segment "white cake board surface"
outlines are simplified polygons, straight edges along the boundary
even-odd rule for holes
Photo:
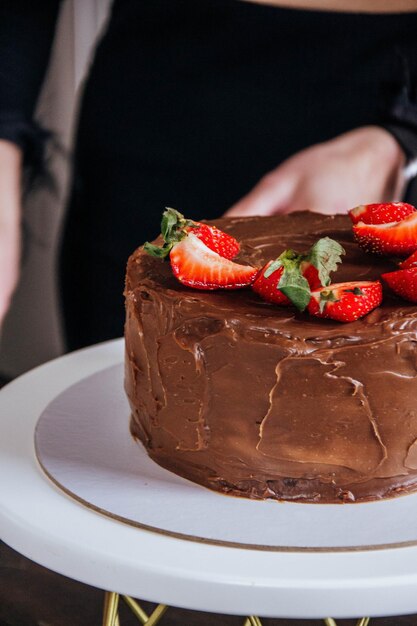
[[[188,481],[162,468],[150,459],[142,446],[134,441],[129,432],[129,407],[123,388],[124,367],[121,363],[94,374],[71,386],[53,400],[41,415],[35,431],[35,444],[40,464],[55,483],[84,504],[127,523],[184,538],[227,545],[268,550],[346,550],[388,548],[417,543],[417,493],[389,500],[366,503],[325,505],[253,500],[222,495]]]
[[[21,377],[0,391],[0,537],[23,554],[49,568],[83,582],[105,589],[171,605],[216,612],[272,617],[317,618],[326,616],[341,617],[374,616],[417,612],[417,549],[413,533],[417,518],[394,519],[383,536],[376,531],[371,543],[374,547],[389,536],[390,548],[345,550],[353,546],[351,531],[342,551],[334,550],[329,540],[326,551],[319,551],[321,538],[316,533],[312,551],[302,551],[306,539],[292,536],[290,550],[242,548],[178,538],[159,532],[148,531],[97,512],[66,494],[46,477],[36,459],[34,441],[35,426],[48,405],[75,383],[90,384],[86,378],[123,361],[123,343],[117,340],[60,358]],[[282,505],[278,503],[259,503],[221,496],[177,478],[158,469],[154,479],[165,483],[172,480],[173,489],[194,490],[202,498],[213,498],[212,502],[227,502],[226,507],[245,506],[267,510],[302,510],[303,505]],[[371,505],[352,505],[337,507],[341,512],[357,509],[374,511],[367,520],[379,529],[385,527],[379,520],[384,502]],[[305,505],[312,515],[321,515],[321,505]],[[135,464],[140,463],[141,449],[127,439],[136,455]],[[386,502],[390,507],[414,499],[408,497]],[[199,524],[198,537],[203,538],[206,533]],[[332,542],[336,548],[340,538],[332,534]],[[117,415],[119,423],[128,417]],[[363,542],[370,540],[364,536],[358,538]],[[282,539],[276,547],[285,547]],[[175,524],[184,522],[177,516]]]

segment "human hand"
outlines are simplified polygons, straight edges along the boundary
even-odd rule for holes
[[[345,213],[352,207],[363,204],[398,200],[403,186],[402,170],[405,158],[401,148],[392,135],[384,129],[376,126],[366,126],[348,132],[324,143],[314,145],[295,154],[261,179],[259,183],[244,197],[226,212],[226,216],[270,215],[305,210],[328,214]]]
[[[12,295],[18,280],[20,249],[20,186],[21,152],[19,148],[7,141],[0,140],[0,328],[9,306]]]

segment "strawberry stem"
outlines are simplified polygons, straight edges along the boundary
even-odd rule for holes
[[[185,238],[188,235],[187,228],[198,228],[197,224],[191,220],[186,219],[181,213],[174,209],[167,206],[163,214],[161,224],[161,234],[164,240],[163,246],[157,246],[151,243],[147,242],[144,245],[144,250],[152,256],[164,259],[168,256],[174,244],[179,242]]]
[[[320,293],[319,305],[320,313],[323,313],[325,307],[328,302],[336,302],[339,300],[331,289],[327,289],[329,290],[322,290]]]
[[[151,256],[163,259],[167,257],[173,246],[173,244],[165,244],[162,246],[157,246],[146,241],[143,247],[146,252]]]

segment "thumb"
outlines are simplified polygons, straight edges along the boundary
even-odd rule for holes
[[[228,217],[249,216],[268,216],[282,212],[286,212],[293,192],[294,184],[292,178],[276,170],[263,177],[260,181],[251,191],[228,210],[224,215]]]

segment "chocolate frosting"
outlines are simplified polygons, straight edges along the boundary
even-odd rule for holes
[[[131,431],[157,463],[186,478],[219,491],[248,497],[313,502],[348,502],[389,497],[417,489],[417,378],[416,355],[417,307],[385,293],[382,305],[360,320],[347,324],[314,318],[291,307],[280,307],[264,302],[251,290],[203,292],[183,287],[171,273],[170,264],[146,255],[140,247],[128,260],[126,283],[126,390],[132,410]],[[349,218],[304,212],[285,216],[218,219],[215,224],[242,242],[238,261],[260,267],[288,248],[305,252],[319,237],[328,236],[341,242],[347,253],[343,263],[332,282],[378,279],[381,273],[396,268],[393,260],[364,254],[353,241]]]

